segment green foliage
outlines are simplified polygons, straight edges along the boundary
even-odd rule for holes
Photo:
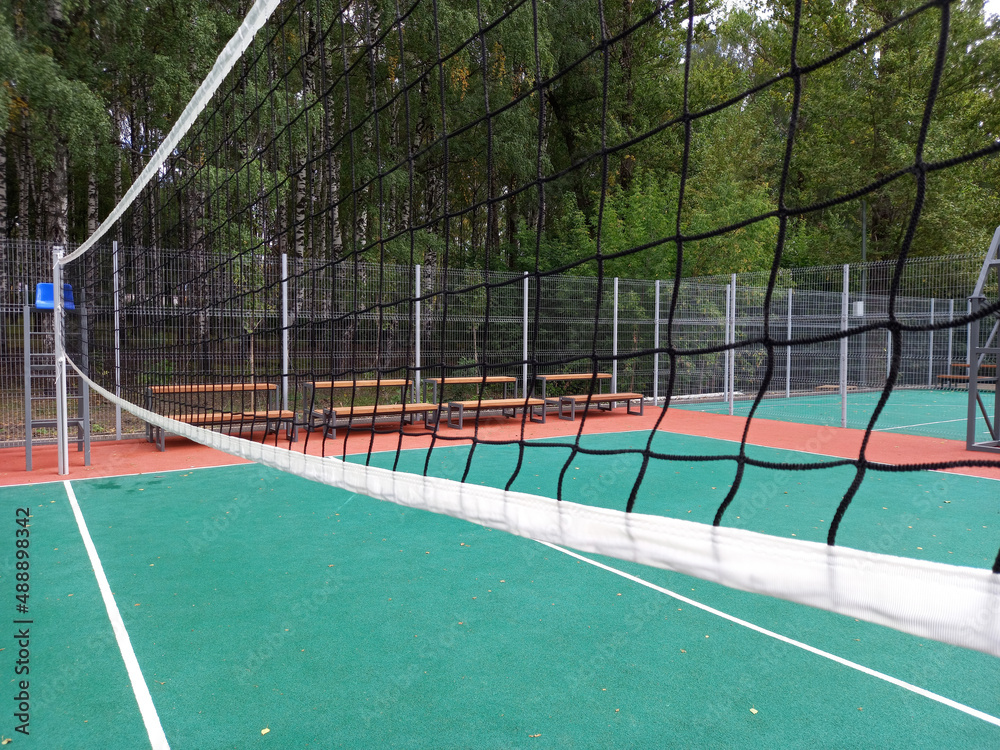
[[[789,72],[795,3],[791,0],[758,0],[735,7],[714,0],[697,3],[691,55],[687,60],[688,5],[639,0],[592,3],[440,0],[408,6],[405,24],[394,26],[399,4],[388,0],[282,5],[260,38],[276,35],[268,50],[256,44],[225,85],[220,105],[201,131],[190,138],[163,191],[187,180],[188,198],[161,210],[161,221],[183,228],[174,240],[180,247],[206,236],[213,252],[291,252],[295,257],[350,258],[500,270],[564,269],[576,274],[607,276],[664,278],[769,269],[780,245],[782,266],[838,263],[860,259],[859,201],[827,205],[893,176],[868,195],[868,258],[895,258],[902,251],[918,188],[913,165],[921,123],[930,116],[922,160],[937,163],[988,146],[1000,138],[1000,32],[976,0],[951,3],[947,54],[939,93],[927,115],[941,9],[924,11],[840,57],[830,57],[915,7],[905,0],[812,0],[803,4],[795,54],[800,67],[829,60],[801,77],[793,148],[784,169],[795,90]],[[13,165],[27,152],[44,171],[58,147],[66,147],[76,179],[97,174],[102,197],[128,182],[160,141],[239,22],[231,4],[211,0],[62,0],[62,21],[52,20],[49,3],[0,0],[0,66]],[[981,248],[1000,211],[1000,165],[993,157],[928,174],[926,195],[910,252],[920,256]],[[252,212],[194,211],[205,196],[228,192],[258,201]],[[7,182],[19,192],[31,176],[12,171]]]

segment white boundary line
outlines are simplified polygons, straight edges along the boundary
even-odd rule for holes
[[[112,479],[121,477],[158,476],[170,473],[187,472],[204,469],[215,469],[231,467],[257,465],[252,462],[214,465],[162,470],[158,472],[154,471],[132,472],[123,474],[113,474],[83,477],[76,477],[71,481],[78,482]],[[9,488],[32,487],[41,486],[49,484],[61,484],[67,480],[56,479],[37,482],[29,482],[5,485],[0,485],[0,489]]]
[[[873,431],[885,431],[905,429],[912,427],[951,423],[958,422],[968,422],[967,418],[959,419],[944,420],[925,423],[919,423],[907,425],[892,427],[875,428]],[[983,418],[977,416],[977,420]]]
[[[169,750],[169,745],[162,727],[146,683],[143,676],[117,605],[73,489],[69,480],[64,480],[63,484],[96,578],[131,684],[153,750]]]
[[[1000,718],[991,715],[907,682],[775,632],[744,620],[632,575],[549,542],[541,541],[539,543],[579,560],[671,597],[679,601],[741,626],[856,670],[957,710],[996,726],[1000,726]]]

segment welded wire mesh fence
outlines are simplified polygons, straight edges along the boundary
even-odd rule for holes
[[[888,321],[888,291],[896,264],[877,263],[781,270],[769,297],[767,273],[682,279],[676,289],[673,280],[606,279],[601,290],[595,277],[474,271],[288,259],[284,275],[280,256],[200,257],[188,252],[119,247],[105,241],[70,277],[88,311],[88,334],[95,345],[89,366],[126,393],[139,393],[149,385],[232,381],[287,383],[288,401],[295,402],[304,383],[362,371],[373,377],[424,379],[444,375],[507,375],[517,378],[519,389],[533,389],[532,374],[594,371],[612,373],[614,388],[662,399],[669,392],[681,402],[715,404],[752,399],[769,376],[765,398],[883,388],[890,365],[891,337],[882,327],[856,333],[847,340],[845,361],[839,331]],[[0,255],[0,312],[3,322],[0,355],[0,446],[24,443],[23,319],[25,307],[33,304],[36,283],[51,280],[51,245],[6,241]],[[982,262],[979,255],[911,259],[905,266],[894,314],[905,325],[943,323],[964,315]],[[901,333],[902,360],[896,388],[936,388],[957,364],[967,362],[967,326]],[[127,415],[117,433],[115,409],[95,396],[90,407],[95,438],[139,433],[143,426]],[[764,344],[751,342],[765,335],[765,324],[772,339],[792,344],[774,346],[770,356]],[[830,339],[801,346],[796,341],[828,335]],[[197,342],[213,340],[211,353]],[[409,397],[422,397],[415,386]]]

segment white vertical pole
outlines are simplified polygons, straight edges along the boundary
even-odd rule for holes
[[[529,274],[526,270],[524,274],[523,287],[523,310],[522,333],[522,396],[527,397],[529,393],[528,386],[528,342],[529,338],[528,331],[529,327],[528,323],[529,307]]]
[[[729,322],[730,318],[730,304],[731,306],[730,291],[731,287],[727,284],[725,288],[724,343],[727,347],[724,352],[724,368],[723,391],[724,400],[729,403],[729,394],[730,386],[729,375],[730,371],[729,366],[729,351],[728,346],[730,343],[729,336],[730,326]]]
[[[790,398],[791,365],[792,348],[790,344],[786,346],[786,398]],[[788,290],[787,311],[787,339],[790,341],[792,337],[792,317],[793,291],[790,287]]]
[[[840,341],[839,386],[841,405],[841,427],[847,427],[847,404],[848,344],[847,337],[843,336]],[[848,330],[850,268],[849,264],[843,264],[843,283],[841,313],[841,332]]]
[[[946,374],[950,374],[953,354],[953,348],[954,328],[949,326],[948,333],[947,367]],[[949,300],[949,322],[954,321],[954,300],[953,298]]]
[[[887,338],[886,345],[886,379],[888,380],[891,371],[892,349],[892,334],[891,330],[887,330],[886,333]]]
[[[289,361],[290,357],[289,342],[289,306],[288,283],[288,254],[283,252],[281,256],[280,272],[281,276],[280,286],[281,290],[281,354],[282,410],[289,410]]]
[[[969,367],[969,374],[971,379],[972,372],[971,370],[972,360],[972,351],[974,346],[978,345],[978,341],[973,342],[972,337],[972,324],[968,323],[966,327],[966,363]],[[972,304],[971,300],[967,300],[967,314],[971,316],[972,310]]]
[[[120,334],[121,330],[120,321],[120,288],[119,265],[119,248],[117,240],[112,242],[113,283],[114,350],[114,375],[115,395],[121,398],[121,366],[120,357],[121,343]],[[121,405],[115,404],[115,425],[116,440],[122,440],[122,422]]]
[[[928,359],[928,368],[927,385],[931,386],[933,382],[933,366],[934,344],[934,332],[929,330]],[[933,325],[935,321],[935,299],[931,297],[930,304],[930,324]]]
[[[64,335],[64,313],[65,307],[63,289],[62,268],[60,261],[64,254],[64,247],[53,247],[53,297],[54,301],[53,320],[57,435],[58,475],[65,475],[69,474],[68,461],[68,444],[66,359]]]
[[[619,297],[619,279],[615,276],[613,287],[613,330],[612,353],[613,357],[612,372],[612,392],[617,394],[618,390],[617,372],[618,374],[618,362],[617,358],[618,352],[618,319]]]
[[[420,299],[421,293],[421,266],[417,263],[414,268],[415,274],[415,282],[416,300],[414,308],[414,314],[415,318],[414,323],[415,332],[414,337],[414,381],[413,398],[415,403],[420,400],[419,395],[421,392],[421,372],[420,368],[421,360],[421,303]]]
[[[658,384],[659,376],[659,354],[658,350],[660,346],[660,280],[656,280],[654,286],[654,349],[657,350],[654,354],[653,359],[653,398],[654,407],[657,403],[659,390]]]
[[[730,343],[735,345],[737,308],[737,299],[736,290],[737,276],[734,272],[731,276],[730,295],[731,295],[730,316]],[[734,345],[729,352],[730,375],[729,406],[728,411],[730,415],[734,415],[734,406],[736,385],[735,380],[736,375],[735,370],[735,366],[736,350]]]

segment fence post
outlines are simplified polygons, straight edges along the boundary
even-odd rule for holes
[[[974,345],[978,345],[978,341],[974,344],[972,340],[972,322],[966,324],[966,363],[969,367],[970,378],[971,377],[972,351]],[[972,311],[972,304],[971,299],[967,301],[967,315],[971,315]]]
[[[523,310],[522,333],[522,396],[527,397],[529,393],[528,388],[528,338],[529,290],[529,273],[525,270],[523,282]]]
[[[421,391],[421,303],[420,299],[421,293],[421,266],[417,263],[414,268],[415,273],[414,278],[415,287],[414,324],[414,383],[413,396],[414,402],[419,401],[419,395]]]
[[[892,331],[887,329],[886,334],[887,338],[886,345],[886,378],[887,382],[891,372],[892,348]]]
[[[723,342],[725,347],[724,351],[723,396],[726,403],[730,403],[729,395],[730,387],[729,374],[730,376],[729,359],[730,351],[728,347],[730,343],[729,336],[730,328],[731,284],[725,285],[725,306],[724,329],[724,338]]]
[[[788,290],[787,311],[787,339],[790,341],[792,337],[792,317],[793,291],[790,287]],[[789,343],[786,347],[786,398],[790,398],[791,364],[792,348]]]
[[[737,274],[733,273],[731,277],[730,293],[731,297],[730,314],[730,333],[729,337],[732,347],[729,351],[729,360],[730,374],[729,381],[730,385],[729,394],[729,406],[728,411],[729,415],[734,415],[734,410],[735,392],[736,388],[735,381],[735,363],[736,353],[735,344],[736,336],[737,298],[736,294]]]
[[[55,377],[58,469],[58,475],[68,475],[68,440],[66,359],[64,335],[64,315],[65,307],[64,300],[62,267],[60,262],[64,254],[64,248],[56,245],[53,249],[53,296],[54,302],[53,319]]]
[[[618,352],[618,318],[619,296],[619,281],[618,277],[614,277],[613,288],[613,329],[612,352],[613,357],[612,368],[612,393],[618,393],[618,362],[617,358]]]
[[[281,396],[281,409],[287,411],[289,407],[289,347],[288,324],[288,276],[287,253],[282,253],[280,257],[280,282],[281,304],[281,381],[282,385]]]
[[[839,379],[839,387],[841,402],[841,427],[847,427],[847,376],[848,354],[848,342],[846,335],[841,337],[840,344]],[[841,331],[846,332],[848,328],[850,268],[849,264],[843,264],[843,284],[841,304]]]
[[[953,352],[953,340],[954,328],[949,325],[948,332],[947,367],[946,374],[950,374]],[[953,298],[949,300],[949,323],[953,322],[954,318],[954,300]]]
[[[112,246],[113,283],[114,367],[114,381],[115,395],[121,398],[121,367],[120,354],[121,350],[120,329],[120,287],[119,264],[119,246],[117,241],[113,241]],[[122,419],[121,406],[115,403],[115,430],[116,440],[122,440]]]
[[[654,284],[654,343],[653,370],[653,399],[654,407],[658,402],[659,359],[660,335],[660,280],[656,280]]]
[[[929,330],[928,361],[928,371],[927,384],[930,388],[933,382],[933,366],[934,344],[934,330]],[[932,326],[935,321],[935,299],[931,297],[930,304],[930,318],[929,322]]]

